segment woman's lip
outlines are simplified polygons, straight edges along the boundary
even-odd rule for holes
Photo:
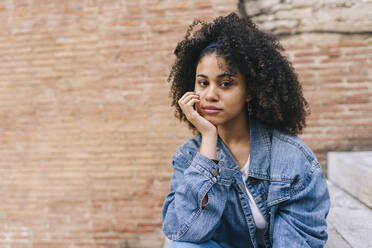
[[[217,109],[203,108],[203,111],[208,114],[216,114],[220,112],[221,110],[222,109]]]
[[[203,109],[217,110],[221,110],[221,109],[214,106],[213,106],[205,105],[207,106],[202,106]]]

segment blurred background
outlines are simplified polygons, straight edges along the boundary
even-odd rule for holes
[[[211,20],[220,15],[236,12],[241,16],[249,16],[262,29],[277,35],[286,49],[284,53],[295,67],[312,110],[304,133],[300,136],[315,152],[326,175],[328,166],[327,154],[331,151],[372,151],[372,1],[342,0],[313,1],[269,0],[260,1],[212,0],[173,1],[167,0],[5,0],[0,2],[0,247],[8,248],[91,247],[137,248],[162,247],[164,239],[161,229],[161,209],[173,171],[169,164],[177,147],[190,137],[191,132],[173,116],[166,79],[174,58],[173,51],[194,19]],[[372,184],[367,184],[367,204],[372,191]],[[371,181],[372,165],[364,175]]]

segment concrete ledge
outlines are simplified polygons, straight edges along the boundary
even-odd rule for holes
[[[163,248],[168,248],[172,242],[171,240],[170,240],[166,237],[165,236]]]
[[[342,247],[351,248],[367,248],[372,247],[371,231],[372,229],[372,210],[353,197],[346,193],[334,184],[328,181],[328,185],[331,198],[331,208],[327,220],[329,238],[326,247],[329,248],[337,248]]]
[[[328,179],[338,186],[358,199],[365,204],[370,208],[372,208],[372,152],[328,152]]]

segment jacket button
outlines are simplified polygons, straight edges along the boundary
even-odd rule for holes
[[[214,177],[218,176],[218,171],[217,170],[213,170],[212,173],[212,174]]]

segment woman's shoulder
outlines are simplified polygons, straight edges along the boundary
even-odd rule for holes
[[[300,177],[312,172],[317,169],[321,169],[321,167],[314,152],[310,148],[300,137],[286,133],[276,130],[274,130],[272,138],[272,150],[271,157],[272,165],[271,172],[273,177],[281,178],[286,177],[290,179],[300,176]]]
[[[315,155],[311,149],[299,136],[286,133],[274,129],[273,136],[273,144],[277,146],[291,147],[292,149],[290,150],[296,150],[300,155],[304,155],[307,159],[312,160],[315,158]]]

